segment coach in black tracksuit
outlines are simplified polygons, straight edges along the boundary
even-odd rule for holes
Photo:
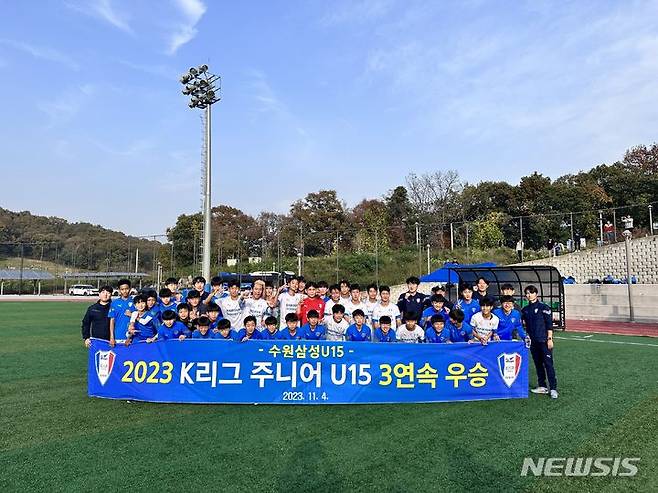
[[[526,331],[531,340],[530,350],[536,369],[538,381],[538,387],[530,391],[539,394],[550,394],[551,398],[558,398],[557,383],[553,363],[553,332],[552,311],[550,307],[538,300],[538,292],[535,286],[530,285],[526,287],[524,291],[529,302],[527,306],[522,309],[522,320]],[[549,389],[545,386],[548,377]]]
[[[107,315],[110,309],[111,302],[112,288],[108,286],[104,286],[99,291],[99,300],[94,304],[89,306],[82,321],[82,337],[87,348],[91,345],[91,337],[110,341],[110,320]]]

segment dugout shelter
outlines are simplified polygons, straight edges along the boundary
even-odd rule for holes
[[[497,300],[501,294],[501,286],[505,284],[511,284],[515,290],[514,299],[521,308],[525,307],[528,303],[524,295],[525,286],[532,285],[537,287],[540,300],[551,307],[553,318],[553,329],[566,330],[564,285],[563,279],[558,270],[552,266],[472,266],[456,265],[448,267],[450,271],[454,273],[459,282],[451,287],[450,299],[458,299],[457,292],[459,286],[466,284],[474,287],[481,276],[489,282],[488,295]]]

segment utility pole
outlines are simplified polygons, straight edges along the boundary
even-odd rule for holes
[[[418,222],[415,222],[416,243],[418,258],[418,271],[419,275],[422,275],[421,258],[420,232],[420,227]]]
[[[454,249],[454,234],[453,223],[450,223],[450,235],[451,251],[455,250]]]
[[[629,303],[629,319],[632,323],[634,320],[634,312],[632,292],[631,285],[632,287],[631,262],[631,235],[630,231],[626,230],[623,233],[625,244],[626,262],[627,278],[627,287]]]
[[[375,229],[375,254],[376,266],[375,264],[376,270],[376,282],[378,289],[379,287],[379,272],[378,251],[378,231],[379,230]]]
[[[426,246],[427,250],[427,273],[429,276],[430,270],[430,245],[429,242]]]
[[[523,232],[523,217],[520,217],[520,223],[519,221],[520,227],[520,232],[521,252],[521,262],[523,262],[524,258],[524,251]]]
[[[572,252],[576,250],[575,244],[574,241],[574,231],[573,216],[573,212],[570,212],[570,221],[571,241],[571,250]]]
[[[22,295],[23,284],[23,280],[24,258],[24,245],[21,241],[20,248],[21,255],[20,258],[20,262],[19,283],[19,295]]]
[[[604,245],[603,244],[603,219],[602,217],[603,213],[600,209],[598,212],[599,216],[599,234],[600,232],[599,238],[600,246]]]
[[[651,203],[648,207],[649,214],[650,234],[652,237],[654,234],[653,216],[652,213],[652,206]]]

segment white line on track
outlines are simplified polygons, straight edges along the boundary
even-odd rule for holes
[[[566,337],[554,336],[555,339],[567,340],[589,342],[593,342],[614,344],[625,345],[647,346],[652,347],[658,347],[658,344],[640,343],[636,342],[616,341],[599,340],[574,337]]]
[[[593,334],[589,335],[582,337],[585,339],[592,338],[593,336]]]

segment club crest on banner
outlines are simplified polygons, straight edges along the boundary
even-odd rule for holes
[[[500,374],[505,384],[509,389],[516,379],[520,371],[522,358],[520,354],[516,353],[503,353],[498,356],[498,365]]]
[[[104,351],[100,350],[95,353],[95,367],[97,375],[101,385],[105,385],[112,371],[116,356],[113,351]]]

